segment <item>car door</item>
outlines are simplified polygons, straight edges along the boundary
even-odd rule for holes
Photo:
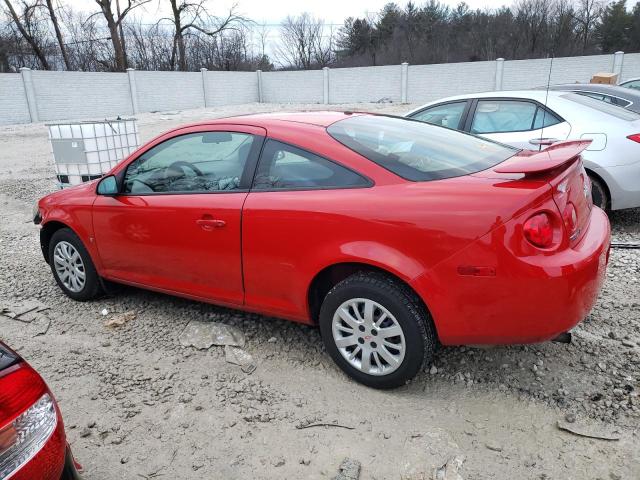
[[[243,258],[245,289],[245,302],[247,307],[287,318],[304,319],[306,314],[308,280],[312,274],[306,269],[313,268],[312,258],[355,227],[350,218],[339,214],[348,204],[363,202],[366,197],[364,190],[373,184],[368,179],[342,165],[298,147],[269,138],[265,143],[253,185],[243,209]]]
[[[93,220],[96,244],[106,277],[148,287],[231,304],[243,304],[243,292],[241,254],[241,210],[248,192],[265,131],[257,127],[216,126],[171,136],[152,146],[127,165],[119,174],[122,178],[121,194],[113,196],[98,196],[93,207]]]
[[[536,102],[522,99],[487,99],[477,99],[471,110],[470,117],[467,121],[467,128],[470,133],[478,135],[519,148],[528,149],[536,149],[544,146],[545,141],[554,142],[568,139],[571,129],[570,124],[554,113]]]

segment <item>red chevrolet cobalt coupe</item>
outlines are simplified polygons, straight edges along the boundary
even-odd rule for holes
[[[512,344],[550,340],[580,322],[593,306],[604,278],[611,234],[606,214],[592,205],[589,181],[579,156],[586,142],[564,142],[540,152],[521,151],[467,134],[411,120],[369,114],[318,112],[314,113],[266,114],[213,120],[172,130],[143,146],[102,179],[48,195],[39,201],[34,221],[41,224],[41,248],[61,289],[74,300],[89,300],[101,294],[104,279],[319,326],[325,346],[338,365],[357,381],[376,388],[391,388],[409,381],[432,357],[436,344]]]

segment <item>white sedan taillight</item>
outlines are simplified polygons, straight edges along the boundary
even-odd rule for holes
[[[0,429],[0,479],[8,479],[25,464],[39,452],[49,439],[57,426],[57,413],[53,400],[47,392],[30,407],[10,423]]]

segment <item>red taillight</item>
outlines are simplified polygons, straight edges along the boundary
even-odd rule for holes
[[[7,425],[31,406],[47,391],[46,385],[40,376],[27,363],[20,363],[0,373],[0,429]]]
[[[577,229],[578,225],[577,213],[574,205],[570,201],[565,207],[563,213],[563,220],[570,238],[574,235]]]
[[[44,472],[54,468],[58,479],[61,470],[64,448],[64,435],[58,435],[52,446],[61,452],[60,461],[45,456],[39,463],[35,464],[31,460],[50,440],[58,424],[58,414],[55,403],[42,379],[30,366],[21,362],[0,372],[0,478],[10,478],[19,470],[25,475],[21,478],[53,478]]]
[[[547,213],[542,212],[532,216],[524,223],[523,232],[526,239],[533,245],[540,248],[549,248],[553,245],[554,231],[552,221]]]
[[[627,138],[635,142],[640,143],[640,133],[636,134],[634,134],[627,136]]]

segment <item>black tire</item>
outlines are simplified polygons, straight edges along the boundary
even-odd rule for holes
[[[57,283],[64,293],[71,298],[78,301],[85,301],[95,299],[103,294],[102,284],[90,256],[82,242],[74,232],[68,228],[62,228],[54,233],[50,240],[48,253],[49,263],[54,277]],[[59,276],[55,267],[54,254],[57,245],[62,242],[66,242],[72,245],[76,249],[82,260],[85,276],[85,282],[83,287],[78,291],[73,291],[67,288]]]
[[[588,175],[591,181],[591,185],[593,204],[606,211],[610,211],[610,201],[608,192],[606,187],[602,181],[598,178],[592,175]]]
[[[320,310],[319,323],[324,344],[332,358],[341,369],[355,380],[367,386],[379,389],[389,389],[398,387],[411,381],[433,357],[438,343],[436,334],[431,317],[417,295],[405,285],[389,276],[374,272],[359,272],[338,283],[327,293]],[[382,306],[393,315],[401,328],[405,339],[405,351],[404,358],[396,369],[387,374],[379,375],[368,374],[350,364],[336,346],[332,329],[334,315],[339,307],[349,299],[365,299],[372,300]],[[377,337],[367,336],[369,340],[359,339],[366,342]]]

